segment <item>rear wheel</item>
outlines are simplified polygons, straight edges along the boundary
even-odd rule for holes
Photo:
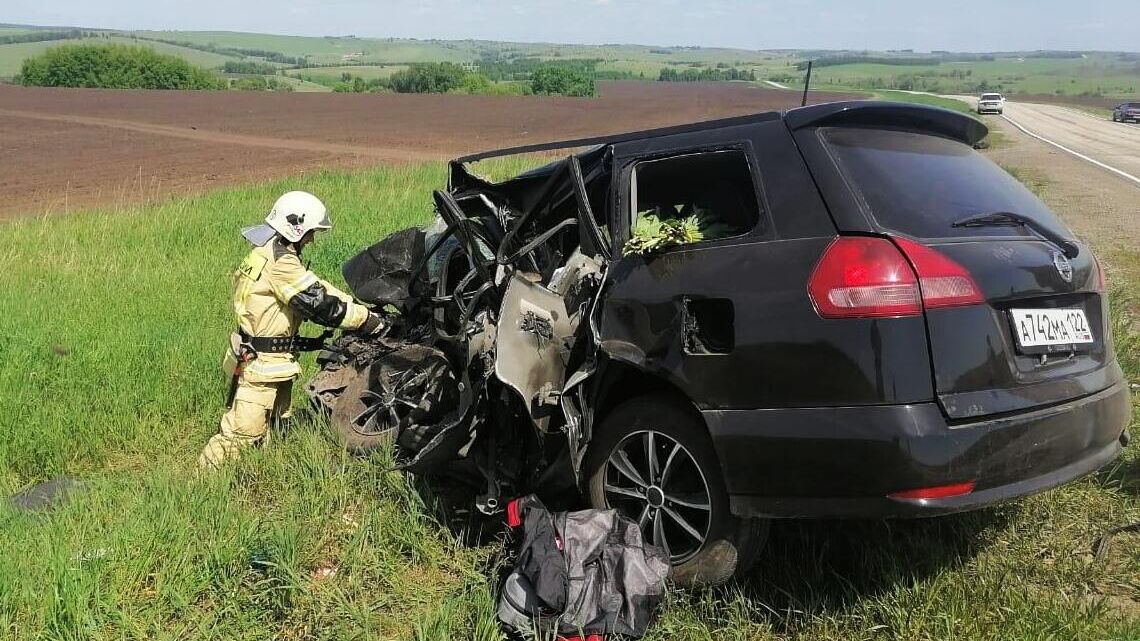
[[[717,459],[705,428],[691,409],[665,396],[646,396],[628,401],[611,412],[599,425],[584,464],[591,506],[600,509],[613,508],[639,524],[646,540],[666,550],[673,566],[673,580],[680,585],[719,584],[751,566],[767,535],[768,521],[736,518],[730,512],[729,501]]]

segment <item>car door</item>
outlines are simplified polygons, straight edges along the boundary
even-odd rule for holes
[[[618,241],[599,322],[600,348],[609,355],[673,382],[703,409],[782,407],[929,394],[929,389],[915,390],[904,381],[875,380],[874,354],[855,361],[831,344],[806,294],[806,282],[815,263],[836,231],[782,120],[764,122],[672,135],[616,145],[614,153],[614,204],[611,223]],[[752,216],[751,224],[731,226],[731,233],[715,234],[693,243],[675,246],[643,256],[621,251],[640,215],[650,212],[667,215],[671,203],[679,215],[685,215],[686,200],[700,204],[709,190],[733,192],[704,200],[712,209],[738,207]]]

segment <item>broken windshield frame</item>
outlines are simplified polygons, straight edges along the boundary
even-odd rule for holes
[[[584,230],[583,239],[583,246],[588,240],[592,247],[585,248],[587,253],[600,254],[604,260],[610,260],[612,256],[609,245],[605,241],[604,236],[596,223],[596,219],[588,198],[580,163],[576,156],[570,156],[567,161],[569,167],[574,195],[577,201],[580,229]]]

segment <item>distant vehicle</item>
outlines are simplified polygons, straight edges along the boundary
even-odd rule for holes
[[[977,109],[977,114],[991,113],[1002,114],[1004,108],[1005,98],[999,93],[983,93],[978,100]]]
[[[1134,122],[1140,122],[1140,102],[1127,102],[1119,105],[1114,109],[1112,118],[1114,122],[1126,122],[1130,120]]]

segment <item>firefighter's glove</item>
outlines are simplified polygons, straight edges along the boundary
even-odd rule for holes
[[[355,332],[363,336],[377,336],[383,334],[387,326],[382,316],[376,312],[370,311],[366,320]]]

